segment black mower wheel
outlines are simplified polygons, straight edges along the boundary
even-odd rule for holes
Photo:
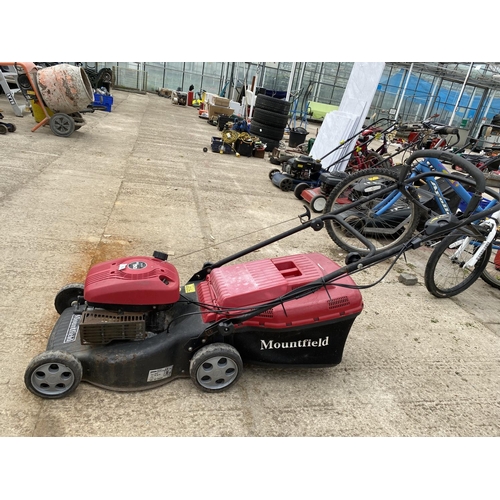
[[[301,195],[303,191],[309,188],[309,186],[308,184],[303,182],[296,185],[296,186],[294,189],[294,194],[296,198],[300,200],[302,199]]]
[[[83,372],[80,361],[76,357],[69,353],[61,351],[46,351],[32,359],[26,370],[24,379],[26,387],[34,394],[40,397],[48,399],[57,399],[67,396],[75,390],[81,381]]]
[[[60,315],[66,309],[71,306],[76,301],[79,296],[83,296],[84,289],[84,285],[80,283],[73,283],[67,285],[60,289],[55,298],[54,305],[56,310]]]
[[[293,181],[291,178],[285,177],[280,181],[279,186],[280,189],[285,192],[292,191],[293,189]]]
[[[8,131],[11,132],[11,133],[16,131],[17,129],[16,125],[12,123],[8,123],[10,124],[7,124]]]
[[[215,343],[203,347],[196,352],[193,356],[190,363],[190,375],[193,382],[197,387],[206,392],[220,392],[235,384],[241,375],[243,368],[243,363],[240,355],[234,347],[228,344],[222,343]]]
[[[272,180],[274,175],[275,174],[279,172],[282,172],[278,169],[272,169],[269,173],[269,179]]]
[[[0,124],[0,135],[3,135],[8,133],[8,127],[6,125],[2,124]]]
[[[64,113],[56,113],[51,117],[49,121],[49,125],[53,133],[58,136],[63,137],[69,137],[75,130],[76,125],[74,119],[70,116]]]

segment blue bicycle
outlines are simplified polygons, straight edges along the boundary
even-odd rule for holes
[[[366,255],[369,249],[350,231],[352,227],[371,242],[378,251],[386,250],[409,240],[417,229],[423,229],[425,222],[435,216],[442,216],[440,223],[448,225],[452,219],[469,215],[467,208],[473,199],[477,211],[487,211],[497,204],[498,194],[491,189],[485,198],[478,199],[479,194],[472,193],[474,184],[467,181],[472,173],[477,173],[478,169],[468,161],[447,151],[421,150],[412,154],[404,164],[390,169],[371,168],[348,176],[333,189],[326,202],[325,214],[343,207],[342,222],[330,219],[325,223],[328,234],[337,245],[346,251]],[[437,296],[450,296],[460,292],[480,276],[491,285],[500,288],[500,268],[495,262],[498,238],[495,228],[491,229],[490,223],[493,217],[488,217],[488,229],[484,220],[474,223],[473,234],[462,232],[452,244],[457,245],[458,239],[468,237],[468,252],[476,255],[473,261],[465,260],[465,251],[461,253],[462,260],[455,255],[454,268],[461,270],[452,280],[449,276],[446,284],[438,280],[438,271],[444,261],[439,258],[449,250],[443,242],[428,265],[426,283],[430,292]],[[489,243],[484,245],[484,233],[488,233]],[[381,193],[380,197],[373,196],[377,191]],[[354,208],[345,210],[347,204]]]

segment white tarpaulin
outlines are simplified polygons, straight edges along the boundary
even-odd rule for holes
[[[322,164],[325,169],[332,165],[332,169],[339,170],[344,170],[349,158],[348,153],[353,150],[356,138],[344,144],[341,143],[356,135],[362,128],[376,90],[381,78],[385,63],[361,63],[354,63],[339,109],[327,113],[309,155],[316,159],[322,159]]]

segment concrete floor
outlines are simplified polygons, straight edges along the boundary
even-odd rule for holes
[[[208,260],[216,260],[298,224],[303,207],[293,194],[282,192],[271,183],[267,174],[273,166],[265,159],[215,154],[210,151],[211,136],[219,136],[217,129],[198,117],[196,109],[173,105],[170,100],[156,96],[115,91],[112,113],[100,112],[86,115],[87,124],[69,138],[56,137],[48,127],[30,132],[35,123],[30,114],[16,118],[4,95],[0,96],[5,121],[15,123],[18,131],[0,137],[0,219],[2,223],[0,246],[0,382],[4,392],[0,402],[0,435],[7,437],[52,436],[263,436],[460,436],[499,437],[500,433],[500,318],[498,312],[500,292],[479,281],[455,299],[438,300],[427,292],[421,276],[428,249],[412,251],[377,286],[363,290],[364,310],[355,321],[348,338],[342,363],[330,369],[280,369],[247,367],[236,387],[216,395],[200,392],[189,379],[176,380],[153,390],[130,393],[113,392],[82,383],[73,394],[60,400],[43,400],[30,393],[23,384],[24,371],[32,358],[45,350],[48,337],[57,316],[53,306],[55,293],[66,283],[82,282],[91,264],[126,255],[151,255],[154,250],[166,251],[184,282]],[[339,261],[344,257],[325,232],[304,231],[261,250],[252,259],[315,251]],[[388,264],[383,263],[356,277],[357,283],[370,283],[381,277]],[[400,272],[417,272],[419,284],[407,287],[397,280]],[[312,137],[319,124],[308,125]]]

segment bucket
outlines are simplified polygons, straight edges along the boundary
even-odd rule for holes
[[[218,130],[220,131],[224,130],[225,125],[230,121],[230,116],[224,115],[220,115],[219,114],[217,123],[218,125]]]
[[[305,142],[306,137],[308,133],[305,128],[299,127],[300,128],[291,129],[289,135],[289,147],[294,148],[301,144]]]
[[[85,71],[82,67],[78,67],[67,64],[61,64],[37,70],[36,76],[39,91],[45,104],[55,112],[67,113],[69,114],[77,112],[84,109],[93,102],[93,90],[89,79]]]
[[[38,101],[33,101],[31,105],[32,110],[33,112],[33,116],[37,124],[38,123],[39,123],[46,118],[45,112],[42,108],[38,103]],[[53,116],[54,112],[49,108],[45,108],[49,116]]]

